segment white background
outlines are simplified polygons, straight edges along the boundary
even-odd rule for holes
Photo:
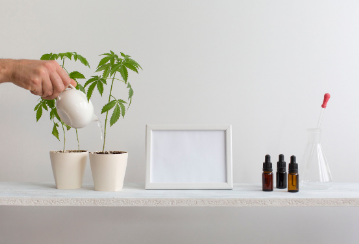
[[[107,150],[128,150],[129,158],[125,181],[131,182],[145,182],[145,124],[233,124],[233,160],[234,182],[260,182],[262,164],[265,154],[271,154],[273,163],[282,152],[288,162],[290,155],[296,155],[300,164],[306,141],[305,129],[316,125],[324,93],[329,92],[332,96],[323,120],[323,147],[329,162],[334,180],[340,182],[359,182],[358,172],[359,118],[357,110],[359,68],[359,1],[308,1],[203,1],[105,1],[8,1],[0,0],[0,57],[38,59],[43,53],[75,51],[89,59],[92,70],[77,64],[68,64],[68,70],[77,69],[88,77],[93,74],[102,53],[112,50],[129,54],[145,68],[139,75],[130,72],[129,79],[134,89],[133,103],[126,116],[108,130]],[[216,242],[220,236],[229,243],[240,240],[254,240],[258,243],[277,241],[288,244],[289,237],[292,243],[337,243],[344,238],[346,243],[354,243],[358,236],[352,227],[358,227],[358,220],[349,216],[358,216],[358,209],[249,209],[189,209],[181,208],[162,210],[147,209],[140,210],[94,209],[66,208],[62,209],[38,208],[22,209],[1,207],[0,222],[5,228],[0,228],[0,236],[15,240],[1,243],[23,243],[27,240],[36,239],[38,243],[49,243],[48,235],[54,237],[52,243],[70,242],[72,237],[80,243],[119,243],[120,238],[124,238],[122,243],[168,243],[167,235],[178,239],[171,243]],[[62,149],[62,144],[51,135],[52,126],[46,115],[36,124],[34,109],[37,98],[26,91],[9,84],[1,84],[0,89],[0,181],[53,181],[48,151]],[[93,124],[79,132],[82,149],[101,150],[98,128]],[[109,86],[101,99],[96,90],[93,99],[96,113],[103,120],[100,110],[106,102]],[[122,84],[116,83],[114,89],[116,97],[126,98],[127,92]],[[76,148],[75,132],[70,131],[67,138],[69,148]],[[265,222],[269,226],[276,223],[285,225],[281,234],[278,229],[265,229]],[[73,230],[68,222],[81,226],[83,232]],[[92,182],[89,166],[85,176],[85,182]],[[21,236],[16,227],[27,231]],[[96,239],[96,229],[103,240]],[[188,225],[188,221],[195,221],[198,225]],[[299,234],[305,241],[293,237]],[[43,223],[30,226],[24,223]],[[282,224],[291,221],[292,225]],[[296,217],[294,221],[288,217]]]
[[[212,183],[227,182],[226,171],[226,130],[216,131],[200,130],[196,131],[174,130],[170,131],[162,130],[152,130],[151,157],[151,170],[150,183]]]

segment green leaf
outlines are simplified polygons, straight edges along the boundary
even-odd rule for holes
[[[56,54],[52,54],[49,59],[50,60],[54,60],[58,59],[58,55]]]
[[[116,104],[116,100],[114,100],[110,102],[105,105],[104,106],[102,109],[101,114],[102,114],[112,109]]]
[[[46,111],[48,111],[48,108],[45,102],[44,103],[43,101],[42,106]]]
[[[51,108],[54,108],[55,106],[55,99],[51,100],[46,100],[47,105]]]
[[[74,59],[76,62],[78,58],[78,54],[75,52],[73,52]]]
[[[36,121],[37,121],[41,118],[42,114],[42,106],[39,106],[39,107],[36,113]]]
[[[107,83],[106,79],[101,78],[100,81],[103,83],[107,85]]]
[[[42,105],[42,102],[40,102],[35,106],[34,111],[36,111],[39,107],[40,106]]]
[[[59,133],[57,129],[58,124],[54,123],[53,130],[52,129],[52,134],[60,141],[59,137]]]
[[[54,115],[60,122],[61,120],[61,119],[58,114],[57,111],[57,109],[56,108],[52,109],[54,110]]]
[[[116,106],[111,117],[110,122],[110,126],[111,126],[117,122],[120,117],[120,108],[117,104]]]
[[[59,53],[58,55],[62,60],[65,54],[63,53]]]
[[[131,99],[134,93],[134,92],[130,84],[131,83],[128,83],[127,88],[129,88],[129,95],[128,99]]]
[[[111,58],[112,57],[107,56],[103,58],[102,58],[98,65],[98,67],[99,67],[107,63]]]
[[[126,63],[125,61],[124,65],[128,68],[137,73],[138,73],[138,71],[135,66],[129,63]]]
[[[92,83],[98,80],[99,77],[97,76],[91,76],[94,78],[92,78],[87,81],[86,82],[84,86],[85,87],[91,83]]]
[[[127,60],[126,58],[126,63],[129,63],[133,65],[138,69],[138,68],[142,69],[142,67],[134,60],[130,58],[128,58]]]
[[[74,71],[70,73],[69,76],[71,79],[85,79],[85,76],[81,73],[77,71]]]
[[[99,80],[97,83],[97,88],[101,96],[102,96],[104,90],[103,83]]]
[[[68,57],[71,61],[72,55],[72,53],[71,52],[67,52],[63,54],[65,55],[64,56]]]
[[[125,107],[123,104],[124,103],[119,103],[119,104],[121,108],[121,114],[123,118],[125,115],[126,108]]]
[[[95,82],[91,84],[88,89],[87,94],[88,101],[89,101],[92,95],[94,89],[97,83]]]
[[[123,66],[120,66],[118,70],[120,73],[126,84],[128,77],[128,72],[126,67],[122,65]]]
[[[116,100],[119,102],[117,103],[127,103],[127,102],[121,99]]]
[[[103,65],[97,68],[95,72],[98,72],[103,70],[107,68],[110,64],[107,64]]]
[[[82,56],[78,54],[78,58],[83,65],[84,63],[84,65],[89,67],[90,69],[90,66],[87,60],[87,59]]]
[[[107,78],[111,70],[111,66],[109,65],[108,65],[103,72],[102,78],[103,77],[105,80]]]
[[[110,75],[112,76],[113,74],[114,73],[119,70],[117,69],[123,64],[121,63],[116,63],[118,64],[113,65],[111,69]]]
[[[84,88],[81,84],[77,82],[77,84],[76,89],[81,91],[86,94],[86,92]]]
[[[98,56],[111,56],[111,54],[109,53],[105,53],[100,55]]]
[[[71,127],[64,123],[64,124],[67,129],[67,131],[71,129]]]
[[[41,56],[40,60],[50,60],[50,58],[52,55],[52,53],[48,54],[45,54]]]

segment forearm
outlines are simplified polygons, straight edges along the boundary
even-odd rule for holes
[[[12,72],[12,70],[13,64],[15,60],[9,59],[0,59],[0,84],[6,82],[11,82]]]

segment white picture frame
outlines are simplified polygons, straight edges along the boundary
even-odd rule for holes
[[[146,189],[233,189],[232,149],[232,125],[147,125],[146,130]]]

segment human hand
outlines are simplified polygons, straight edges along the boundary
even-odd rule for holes
[[[33,94],[41,96],[44,99],[50,100],[55,98],[71,84],[76,87],[77,83],[69,77],[65,70],[54,60],[47,60],[49,61],[41,60],[4,60],[4,59],[0,61],[0,77],[3,82],[11,82],[18,86],[28,90]],[[1,73],[5,73],[7,75],[2,75]]]

